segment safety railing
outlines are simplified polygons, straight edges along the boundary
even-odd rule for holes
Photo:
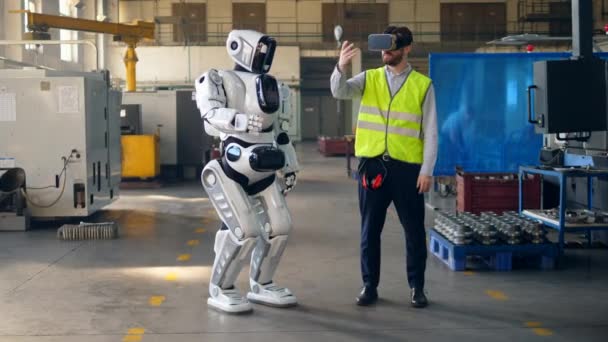
[[[178,23],[157,23],[155,45],[202,45],[219,46],[224,44],[229,32],[234,29],[255,29],[260,30],[276,38],[283,45],[298,45],[308,47],[324,47],[335,46],[335,39],[333,33],[333,24],[330,28],[319,22],[268,22],[261,27],[254,24],[225,22],[191,23],[184,22]],[[416,42],[429,42],[450,44],[472,42],[482,43],[509,35],[525,33],[549,34],[548,31],[535,30],[531,32],[524,31],[527,27],[521,22],[509,22],[501,24],[480,24],[476,23],[452,25],[436,22],[395,22],[390,24],[398,26],[407,26],[412,30]],[[345,25],[343,40],[349,40],[365,44],[370,33],[384,31],[385,25],[370,23],[365,25]]]
[[[570,12],[563,10],[564,6],[568,9],[572,0],[520,0],[518,3],[519,18],[523,20],[555,20],[568,19],[570,16]]]

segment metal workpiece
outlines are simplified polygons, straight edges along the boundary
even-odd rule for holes
[[[541,221],[536,220],[520,215],[514,211],[504,212],[503,216],[510,221],[518,224],[521,228],[522,235],[525,241],[529,243],[535,244],[539,244],[546,243],[547,239],[546,240],[547,231]]]
[[[435,220],[435,229],[455,244],[460,245],[467,245],[473,243],[473,232],[472,228],[454,214],[439,212]]]
[[[468,212],[452,213],[438,212],[435,219],[435,225],[434,229],[454,244],[459,245],[468,245],[475,242],[484,245],[490,245],[501,244],[514,245],[530,243],[535,244],[539,244],[546,243],[546,238],[547,232],[543,225],[540,221],[521,216],[515,212],[506,212],[501,215],[491,212],[483,212],[479,216]]]
[[[522,241],[522,234],[520,225],[516,222],[507,218],[500,217],[496,214],[492,212],[485,212],[481,214],[482,218],[487,220],[494,226],[495,226],[498,232],[498,235],[502,241],[508,244],[520,244]]]

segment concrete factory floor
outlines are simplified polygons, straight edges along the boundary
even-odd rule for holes
[[[405,271],[403,234],[392,208],[383,237],[383,265],[379,304],[365,309],[353,304],[360,287],[359,260],[359,220],[355,182],[346,178],[343,158],[324,158],[314,151],[314,145],[306,144],[299,147],[304,168],[299,179],[299,186],[288,198],[296,226],[275,281],[292,289],[302,304],[294,308],[278,309],[256,306],[252,315],[230,316],[208,309],[206,303],[214,234],[219,224],[209,202],[198,183],[169,185],[160,189],[122,191],[121,198],[96,219],[115,219],[121,227],[121,238],[113,241],[64,242],[56,240],[54,228],[39,228],[30,232],[0,233],[0,342],[53,341],[69,342],[78,341],[304,341],[519,341],[537,340],[570,341],[606,341],[608,337],[608,250],[568,250],[557,272],[526,269],[503,273],[488,271],[453,272],[429,254],[426,289],[432,304],[425,310],[409,307]],[[247,273],[243,272],[237,284],[242,289],[247,289]]]

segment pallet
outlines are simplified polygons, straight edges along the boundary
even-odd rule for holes
[[[529,261],[534,261],[539,268],[544,269],[554,269],[558,252],[557,245],[553,243],[539,244],[531,244],[509,245],[505,244],[488,246],[479,244],[469,245],[455,245],[433,229],[430,229],[430,244],[429,249],[431,253],[445,264],[453,271],[465,271],[468,257],[473,256],[480,256],[491,267],[497,271],[508,271],[512,270],[513,264],[513,259],[517,257],[525,257]]]

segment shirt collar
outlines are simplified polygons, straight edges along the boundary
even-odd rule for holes
[[[400,73],[396,74],[393,74],[391,70],[385,64],[385,69],[388,74],[392,76],[401,76],[408,73],[411,69],[412,68],[410,64],[408,62],[407,65],[405,69]]]

